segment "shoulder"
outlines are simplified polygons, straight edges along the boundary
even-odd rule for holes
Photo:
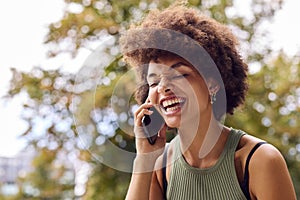
[[[280,151],[273,145],[259,138],[246,134],[241,137],[237,150],[242,152],[242,157],[246,160],[249,154],[257,144],[261,142],[265,142],[264,144],[259,146],[254,152],[251,158],[251,163],[253,164],[257,164],[259,165],[263,163],[264,165],[274,161],[276,160],[278,161],[282,161],[285,163],[284,159]]]
[[[279,150],[274,146],[272,144],[266,143],[258,148],[254,153],[251,159],[251,164],[249,164],[249,170],[254,171],[256,172],[253,174],[259,174],[265,171],[264,174],[267,175],[266,172],[269,173],[274,173],[274,172],[279,170],[286,169],[287,168],[285,160],[283,156]]]
[[[264,169],[268,169],[276,167],[278,167],[275,163],[283,165],[286,165],[284,158],[280,151],[273,145],[259,138],[246,134],[242,136],[237,149],[240,153],[243,161],[245,162],[248,157],[250,153],[258,143],[262,142],[266,142],[265,143],[259,146],[253,153],[249,163],[249,170],[254,169],[251,170],[255,170],[257,168]]]
[[[249,162],[249,189],[252,196],[258,199],[293,199],[294,192],[293,191],[293,186],[286,162],[281,152],[272,144],[266,143],[257,148],[254,152]],[[256,144],[263,141],[260,139],[250,135],[244,135],[241,139],[239,146],[241,152],[241,157],[243,158],[244,166],[247,158],[249,154]],[[281,194],[278,194],[278,191],[281,191]],[[276,194],[278,196],[273,196]]]
[[[252,191],[253,195],[259,199],[295,199],[295,193],[294,188],[288,169],[286,162],[283,156],[280,151],[271,144],[267,144],[258,149],[255,156],[253,156],[252,162],[249,166],[250,176],[250,187]],[[278,195],[278,190],[280,192]]]
[[[251,151],[255,146],[257,144],[261,142],[265,142],[265,141],[261,139],[248,134],[244,133],[240,139],[240,140],[236,149],[236,156],[240,161],[241,163],[245,163],[248,156]],[[263,145],[259,147],[259,149],[263,147],[265,145]]]

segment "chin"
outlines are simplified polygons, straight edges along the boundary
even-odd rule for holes
[[[167,122],[166,123],[168,127],[173,128],[179,128],[181,124],[180,120],[173,120],[169,119],[165,121]]]

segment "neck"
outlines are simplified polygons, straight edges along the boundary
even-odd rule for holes
[[[201,120],[197,129],[192,129],[192,127],[189,127],[184,130],[179,130],[180,133],[189,133],[187,134],[180,134],[181,146],[181,150],[187,162],[192,166],[202,168],[208,167],[213,165],[218,159],[224,148],[228,134],[224,134],[229,132],[229,129],[220,124],[212,115],[208,117],[204,117],[201,119],[209,119],[207,120]],[[199,130],[191,135],[191,130]],[[187,137],[188,134],[191,137]]]

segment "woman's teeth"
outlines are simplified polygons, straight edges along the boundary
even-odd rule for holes
[[[162,102],[162,105],[167,112],[169,111],[173,111],[179,108],[180,107],[180,103],[181,105],[184,101],[184,98],[172,98],[174,99],[169,99]]]
[[[165,108],[165,109],[167,112],[176,110],[177,109],[181,106],[178,105],[174,105],[176,106],[170,107]]]
[[[166,107],[169,106],[173,104],[182,103],[184,102],[184,99],[182,98],[173,98],[175,99],[171,99],[163,101],[162,105],[164,106],[162,107]]]

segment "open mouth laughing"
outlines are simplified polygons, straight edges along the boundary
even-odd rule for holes
[[[160,101],[162,102],[160,103],[162,108],[168,113],[169,112],[174,112],[178,110],[182,107],[185,102],[185,98],[181,97],[177,97],[175,96],[170,98],[166,98]]]

